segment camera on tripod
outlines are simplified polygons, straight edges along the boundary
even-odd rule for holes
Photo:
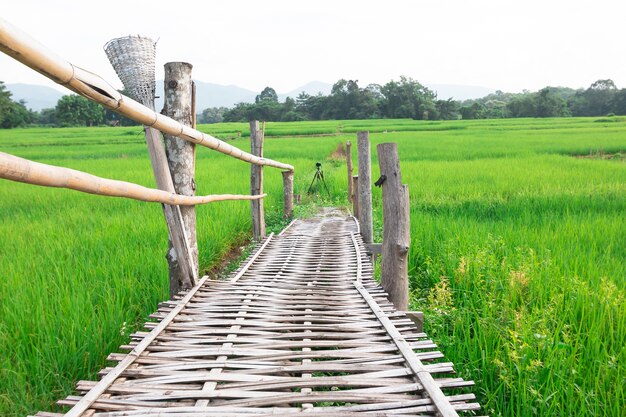
[[[317,192],[320,187],[320,183],[322,184],[328,195],[330,198],[330,193],[327,186],[325,181],[323,172],[321,168],[322,164],[318,161],[315,165],[316,167],[316,171],[314,175],[313,179],[307,193],[310,194],[314,192]]]

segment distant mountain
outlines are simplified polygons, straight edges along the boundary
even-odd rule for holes
[[[471,99],[475,99],[484,97],[496,91],[495,89],[479,86],[444,84],[427,84],[426,86],[431,90],[437,92],[437,98],[440,99],[446,100],[450,98],[461,101]]]
[[[279,99],[282,101],[288,96],[292,98],[295,98],[303,92],[310,95],[316,95],[321,92],[324,95],[330,95],[332,88],[332,84],[319,81],[313,81],[283,94],[279,94]]]
[[[199,113],[204,109],[211,107],[233,107],[235,104],[243,102],[248,103],[253,103],[260,91],[257,92],[233,85],[226,86],[194,80],[196,82],[197,108]],[[295,98],[303,91],[311,95],[315,95],[321,92],[324,94],[329,94],[333,85],[331,84],[315,81],[306,84],[291,91],[286,93],[278,93],[279,101],[284,101],[287,96]],[[160,110],[163,106],[163,80],[157,80],[157,93],[156,108]]]
[[[12,93],[12,98],[14,101],[25,100],[27,109],[29,108],[35,111],[39,111],[45,108],[52,108],[56,106],[57,102],[64,94],[56,89],[49,87],[40,85],[28,84],[6,84],[6,89]]]
[[[254,102],[255,98],[260,92],[256,92],[232,85],[226,86],[194,80],[196,84],[196,106],[198,114],[204,109],[211,107],[232,107],[236,104],[242,102]],[[157,80],[156,87],[156,94],[158,98],[156,100],[156,109],[160,110],[163,106],[163,80]]]

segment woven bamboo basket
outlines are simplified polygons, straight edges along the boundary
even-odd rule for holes
[[[144,105],[154,109],[155,87],[155,66],[156,44],[152,39],[146,37],[136,36],[128,36],[111,40],[104,47],[106,53],[109,60],[121,81],[131,97]]]

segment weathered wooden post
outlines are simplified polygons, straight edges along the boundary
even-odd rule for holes
[[[352,199],[353,211],[353,215],[358,221],[359,219],[359,201],[358,197],[359,181],[359,176],[357,175],[353,175],[352,180],[352,193],[353,191]]]
[[[382,260],[381,271],[381,284],[389,295],[390,300],[398,310],[406,311],[408,307],[408,254],[410,242],[410,212],[408,186],[402,184],[397,145],[396,143],[384,143],[377,146],[380,171],[382,181],[383,215],[384,220],[383,229]]]
[[[155,85],[155,42],[148,38],[130,36],[111,40],[105,46],[105,51],[109,60],[131,97],[150,109],[154,109]],[[190,288],[197,283],[198,275],[193,259],[192,252],[186,234],[180,206],[162,205],[171,243],[174,249],[180,270],[180,275],[175,278],[171,277],[170,281],[176,280],[178,288]],[[144,125],[145,136],[155,179],[158,189],[174,193],[175,191],[161,134],[157,129]],[[174,290],[170,284],[170,291]],[[169,294],[174,295],[176,291]],[[169,250],[168,255],[173,251]]]
[[[283,184],[284,212],[284,218],[291,218],[293,213],[293,189],[294,171],[282,171],[283,180]]]
[[[346,161],[347,165],[348,185],[348,198],[350,202],[352,202],[353,196],[353,187],[352,180],[353,174],[352,157],[351,142],[347,140],[346,145]]]
[[[194,120],[192,65],[184,62],[171,62],[165,64],[164,91],[164,106],[161,113],[172,118],[184,125],[193,126]],[[195,149],[196,145],[174,136],[164,135],[164,139],[167,161],[176,194],[195,196]],[[191,253],[194,269],[198,271],[198,250],[196,232],[196,211],[194,206],[180,207],[186,234]],[[170,272],[170,291],[172,295],[179,291],[182,280],[179,260],[171,242],[167,256]]]
[[[251,207],[253,231],[253,238],[256,242],[262,240],[266,235],[263,199],[251,200]],[[251,154],[261,157],[263,156],[263,149],[264,131],[259,130],[259,122],[254,120],[250,122]],[[251,195],[256,195],[263,194],[263,166],[251,164]]]
[[[369,136],[369,132],[360,130],[357,134],[358,138],[358,163],[359,177],[358,198],[359,214],[358,218],[360,223],[361,233],[364,243],[369,244],[373,243],[372,197],[371,174],[371,157]]]

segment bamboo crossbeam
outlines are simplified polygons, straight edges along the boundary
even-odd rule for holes
[[[59,84],[64,86],[80,95],[96,102],[143,125],[155,128],[162,132],[214,150],[252,164],[272,167],[290,171],[295,170],[292,165],[252,155],[214,137],[182,124],[172,119],[146,107],[134,100],[121,94],[99,76],[76,66],[56,55],[28,35],[0,17],[0,50],[20,62]]]
[[[146,187],[128,182],[103,178],[77,170],[49,165],[32,161],[5,153],[0,152],[0,178],[41,186],[65,188],[92,194],[115,197],[121,197],[148,202],[158,202],[169,205],[179,205],[188,206],[228,200],[254,200],[263,198],[267,194],[255,195],[234,195],[230,194],[199,196],[186,196]]]

